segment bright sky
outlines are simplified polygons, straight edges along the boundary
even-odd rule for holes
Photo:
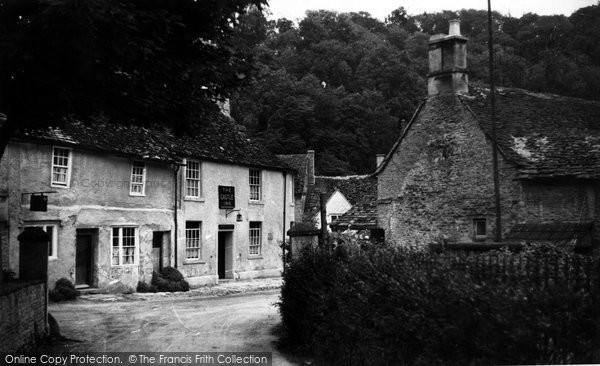
[[[352,12],[365,11],[382,20],[394,10],[402,5],[411,16],[425,12],[435,12],[443,10],[459,10],[463,8],[470,9],[487,9],[487,0],[457,0],[451,1],[429,0],[372,0],[368,1],[362,0],[268,0],[272,14],[270,18],[275,19],[283,17],[294,20],[303,18],[306,10],[333,10],[339,12]],[[532,12],[542,15],[563,14],[568,16],[576,10],[582,7],[598,4],[598,0],[492,0],[492,9],[506,15],[519,17],[525,13]]]

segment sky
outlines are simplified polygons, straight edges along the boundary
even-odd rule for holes
[[[451,1],[429,0],[332,0],[268,0],[272,14],[269,18],[275,19],[283,17],[294,20],[303,18],[306,10],[333,10],[339,12],[353,12],[364,11],[368,12],[373,16],[382,20],[394,10],[402,5],[411,16],[425,12],[435,12],[443,10],[459,10],[463,8],[470,9],[487,9],[487,0],[455,0]],[[506,15],[510,14],[515,17],[519,17],[525,13],[532,12],[541,15],[563,14],[568,16],[576,10],[582,7],[598,4],[598,0],[492,0],[492,9]]]

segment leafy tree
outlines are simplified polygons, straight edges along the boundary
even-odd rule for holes
[[[428,42],[431,35],[448,32],[448,20],[461,19],[461,33],[469,38],[468,49],[469,81],[475,84],[488,82],[487,10],[468,9],[411,15],[402,7],[398,7],[382,23],[365,12],[343,13],[322,10],[308,12],[298,25],[284,19],[277,20],[272,27],[267,23],[266,39],[252,49],[261,70],[248,87],[241,88],[232,102],[234,117],[276,153],[298,153],[310,148],[317,150],[317,166],[320,174],[369,173],[374,167],[374,154],[387,152],[419,102],[426,94],[425,82],[428,72]],[[597,5],[578,10],[570,17],[526,14],[519,18],[493,13],[494,44],[498,85],[524,88],[600,100],[600,11]]]
[[[58,124],[67,116],[87,122],[104,115],[112,123],[151,125],[166,124],[181,132],[198,121],[198,116],[210,116],[216,99],[228,96],[231,90],[241,84],[252,70],[250,54],[234,47],[235,30],[250,4],[260,9],[266,0],[197,1],[189,0],[85,0],[24,0],[20,1],[0,1],[0,112],[6,113],[7,119],[0,128],[0,150],[2,154],[11,135],[17,127],[36,127]]]

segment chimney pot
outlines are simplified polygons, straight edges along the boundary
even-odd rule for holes
[[[454,20],[450,20],[449,23],[449,35],[452,36],[457,35],[461,35],[460,28],[460,20],[456,19]]]
[[[429,42],[429,52],[428,96],[432,96],[442,94],[464,94],[468,93],[467,51],[466,48],[467,38],[460,34],[460,20],[449,20],[449,35],[444,37],[432,37]]]

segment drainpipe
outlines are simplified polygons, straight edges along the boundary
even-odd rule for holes
[[[174,266],[172,267],[177,268],[178,266],[178,187],[179,189],[178,180],[178,173],[180,168],[180,164],[176,164],[174,171]]]
[[[283,171],[283,188],[284,186],[283,193],[283,243],[282,245],[283,271],[285,275],[286,257],[285,249],[286,247],[286,216],[287,194],[287,172]]]

